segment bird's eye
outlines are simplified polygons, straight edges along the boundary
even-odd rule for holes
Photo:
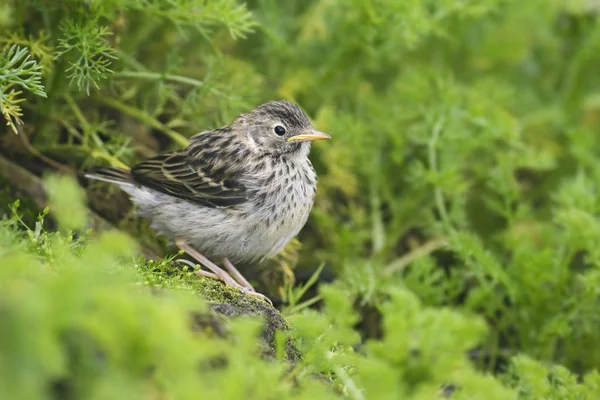
[[[280,125],[276,125],[278,126],[275,126],[273,130],[274,130],[275,134],[279,135],[277,136],[282,136],[286,133],[286,129],[282,126]]]

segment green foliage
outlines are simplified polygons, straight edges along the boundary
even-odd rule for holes
[[[87,211],[82,202],[82,189],[73,181],[65,177],[50,176],[46,181],[46,189],[49,194],[49,202],[51,207],[55,204],[59,204],[63,207],[58,207],[55,211],[60,222],[64,225],[63,227],[70,230],[80,229],[86,225],[86,217]]]
[[[59,59],[70,53],[74,53],[73,60],[68,62],[69,66],[65,71],[71,81],[76,83],[79,89],[84,89],[89,96],[90,93],[90,84],[99,89],[98,81],[102,79],[106,79],[109,74],[114,72],[109,68],[112,60],[116,59],[114,51],[106,39],[106,36],[111,35],[106,26],[99,26],[97,21],[89,20],[81,24],[71,21],[63,22],[60,27],[63,35],[59,40],[55,57]]]
[[[23,114],[20,105],[25,100],[19,96],[24,92],[16,88],[21,88],[41,97],[47,97],[41,82],[41,68],[28,52],[28,48],[21,48],[14,44],[6,53],[0,55],[0,110],[7,122],[7,125],[17,134],[17,130],[15,124],[23,124],[20,118]]]
[[[103,233],[94,238],[83,236],[74,241],[72,233],[50,233],[37,225],[35,235],[30,229],[16,230],[18,219],[14,215],[0,224],[1,256],[5,263],[0,270],[0,312],[4,325],[0,337],[0,397],[14,399],[57,398],[145,398],[152,397],[197,398],[199,392],[206,398],[239,398],[324,399],[345,397],[356,398],[422,398],[435,396],[445,383],[451,382],[458,387],[459,398],[477,395],[485,382],[487,398],[509,398],[511,391],[495,381],[475,372],[464,351],[478,343],[486,327],[480,319],[471,319],[452,311],[423,308],[416,297],[404,289],[392,289],[380,303],[384,331],[382,340],[369,340],[358,353],[353,347],[359,344],[361,335],[353,328],[358,319],[344,288],[335,285],[321,288],[325,307],[319,312],[305,310],[291,319],[297,343],[303,353],[303,359],[291,367],[284,358],[262,359],[257,339],[260,325],[257,320],[241,319],[230,323],[230,339],[217,337],[208,330],[192,329],[192,313],[203,313],[207,305],[195,294],[198,278],[191,274],[173,274],[167,281],[151,279],[148,270],[167,269],[167,265],[138,266],[133,258],[135,243],[117,231]],[[68,196],[54,196],[50,215],[55,213],[61,226],[75,225],[67,211],[81,206],[81,199],[73,190],[73,181],[53,177],[48,184],[53,190],[72,194]],[[152,289],[164,288],[153,296]]]
[[[282,97],[300,103],[319,129],[334,136],[329,144],[315,144],[312,157],[320,177],[314,213],[301,236],[298,271],[311,279],[293,286],[290,278],[279,290],[302,361],[290,367],[282,358],[283,334],[278,334],[279,351],[273,360],[260,359],[255,341],[256,322],[233,322],[236,344],[185,329],[189,310],[204,307],[191,293],[215,293],[221,284],[201,285],[191,270],[173,266],[171,257],[154,261],[123,259],[114,235],[94,237],[80,231],[88,220],[73,182],[50,179],[50,215],[56,217],[60,233],[41,229],[46,216],[25,218],[14,202],[1,234],[1,300],[15,322],[0,343],[13,358],[1,357],[0,388],[13,388],[3,397],[15,396],[25,382],[14,373],[37,377],[37,384],[26,387],[41,396],[57,380],[76,396],[181,397],[202,393],[229,398],[353,398],[598,398],[600,267],[599,135],[600,123],[600,26],[597,1],[516,0],[369,0],[248,0],[140,0],[80,1],[21,0],[0,4],[0,106],[11,128],[2,134],[2,154],[35,173],[41,165],[73,170],[108,164],[123,167],[161,151],[185,145],[192,134],[221,125],[263,101]],[[138,228],[128,209],[96,185],[87,195],[96,210],[130,232]],[[292,257],[274,266],[289,276]],[[20,138],[11,133],[22,117],[25,124]],[[40,335],[25,335],[23,326],[36,326]],[[150,296],[146,287],[160,288],[165,296]],[[76,330],[81,337],[64,339],[63,332]],[[334,271],[333,284],[318,283]],[[140,242],[156,242],[148,234]],[[107,359],[90,354],[115,355]]]
[[[519,392],[522,399],[582,399],[593,398],[598,395],[600,388],[600,377],[596,371],[586,374],[581,381],[565,368],[559,366],[547,367],[525,356],[521,356],[515,358],[511,369],[507,377],[513,380],[513,383]]]

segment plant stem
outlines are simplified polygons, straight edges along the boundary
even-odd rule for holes
[[[437,121],[433,129],[432,136],[428,144],[428,158],[430,170],[437,173],[438,172],[437,157],[437,149],[436,149],[439,138],[444,122],[444,118],[440,117]],[[446,228],[451,232],[452,228],[446,208],[442,191],[437,185],[434,191],[435,202],[442,222]]]
[[[183,76],[170,74],[159,73],[155,72],[133,71],[120,71],[113,74],[114,77],[128,78],[157,81],[160,80],[164,80],[176,82],[186,84],[195,87],[204,87],[204,82],[191,78]]]
[[[90,128],[90,124],[89,123],[83,114],[83,113],[77,104],[69,93],[65,93],[64,96],[65,100],[70,107],[79,123],[80,123],[84,130],[88,130]]]
[[[81,150],[84,151],[88,152],[93,158],[103,159],[110,162],[112,164],[117,166],[122,169],[126,170],[130,170],[129,166],[119,160],[111,155],[107,153],[100,151],[91,149],[87,147],[81,147]]]
[[[447,240],[444,238],[437,238],[427,242],[421,246],[400,257],[389,264],[385,267],[384,272],[387,275],[391,275],[398,271],[402,270],[412,263],[412,262],[433,252],[447,245]]]
[[[16,127],[19,131],[19,135],[23,144],[28,151],[36,157],[45,162],[56,169],[64,172],[70,174],[75,174],[75,172],[66,166],[56,161],[40,152],[37,148],[33,146],[29,140],[28,136],[23,132],[22,132],[20,127]]]
[[[379,254],[384,247],[386,239],[382,213],[381,208],[381,199],[378,190],[378,181],[371,179],[369,187],[372,225],[372,239],[373,237],[372,253],[375,255]],[[375,161],[374,170],[380,170],[380,167],[377,161]],[[377,156],[375,160],[380,160]]]
[[[349,397],[354,400],[365,400],[364,395],[355,383],[346,373],[340,366],[336,366],[334,370],[346,388],[348,392]]]
[[[86,134],[91,135],[91,136],[97,146],[103,146],[103,142],[97,134],[96,130],[91,128],[92,126],[87,119],[79,107],[70,94],[65,93],[64,97],[67,103],[71,108],[77,119],[83,128],[84,136],[85,138]]]
[[[132,117],[137,119],[162,132],[178,144],[184,147],[190,143],[187,138],[179,133],[169,128],[143,110],[130,106],[119,100],[113,98],[97,95],[99,96],[94,96],[94,100],[98,101],[106,105],[116,109]]]
[[[108,161],[112,165],[114,165],[122,169],[129,170],[130,168],[129,166],[110,154],[101,150],[94,149],[86,145],[57,144],[59,145],[42,146],[38,146],[38,150],[43,151],[53,151],[67,150],[77,152],[82,152],[89,155],[95,159],[102,159]]]

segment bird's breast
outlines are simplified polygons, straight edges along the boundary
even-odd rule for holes
[[[265,247],[267,256],[275,255],[294,237],[298,234],[306,222],[312,208],[316,191],[316,175],[311,165],[308,161],[305,165],[298,165],[293,163],[283,164],[277,169],[267,174],[270,178],[264,181],[256,190],[256,197],[254,195],[253,210],[256,227],[256,231]]]

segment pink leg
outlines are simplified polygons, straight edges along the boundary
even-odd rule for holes
[[[196,274],[223,281],[226,285],[240,289],[242,292],[250,294],[260,298],[272,305],[270,299],[262,294],[248,288],[237,282],[224,270],[217,266],[196,250],[190,246],[183,240],[176,240],[177,247],[188,254],[201,264],[212,271],[212,273],[207,271],[200,270],[196,271]],[[248,282],[244,279],[246,283]]]
[[[241,285],[249,290],[249,291],[256,292],[254,288],[237,269],[231,262],[228,258],[222,258],[222,262],[225,268],[234,279]]]

